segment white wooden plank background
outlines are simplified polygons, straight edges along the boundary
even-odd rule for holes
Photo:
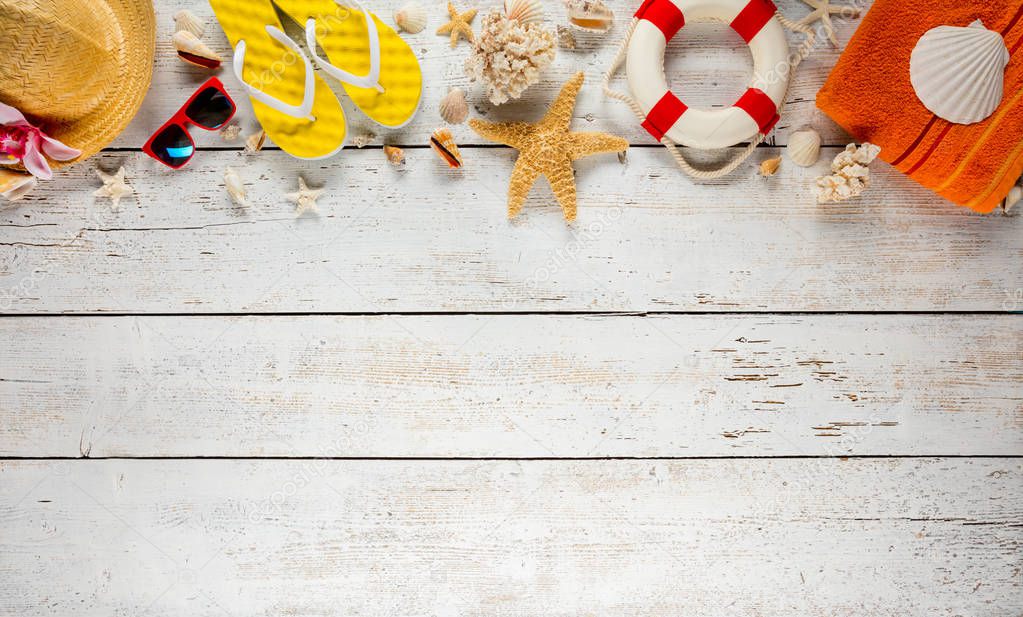
[[[96,184],[91,162],[73,169],[16,207],[0,210],[0,311],[18,313],[103,312],[217,312],[604,311],[1009,310],[1023,287],[1023,218],[976,215],[951,205],[880,164],[868,196],[847,205],[817,206],[810,186],[827,161],[808,171],[788,165],[782,175],[768,181],[749,172],[704,186],[684,180],[663,149],[633,148],[624,167],[612,156],[587,160],[577,165],[581,205],[579,224],[566,227],[545,183],[540,183],[520,220],[506,221],[506,188],[515,156],[509,149],[471,149],[466,169],[451,172],[427,149],[410,151],[407,171],[392,170],[379,150],[353,151],[327,162],[308,164],[276,151],[249,158],[234,152],[202,152],[185,172],[168,172],[142,154],[115,153],[97,157],[101,166],[125,164],[139,196],[116,211],[91,196]],[[283,194],[296,190],[298,173],[327,188],[320,215],[297,220]],[[223,187],[223,168],[235,165],[253,194],[249,208],[233,207]]]
[[[473,462],[175,461],[10,462],[0,465],[1,587],[9,613],[29,617],[48,615],[523,615],[581,616],[905,615],[1002,617],[1023,611],[1020,577],[1023,504],[1020,460],[854,460],[758,461]]]
[[[848,138],[814,107],[813,99],[839,52],[822,45],[798,72],[777,132],[747,168],[721,181],[695,185],[680,174],[621,105],[602,99],[598,84],[635,2],[609,1],[620,17],[612,35],[564,52],[522,102],[494,109],[461,73],[466,50],[432,34],[444,15],[443,2],[427,2],[432,20],[424,33],[408,37],[426,69],[425,108],[406,130],[378,133],[372,147],[312,165],[271,150],[248,158],[213,134],[194,132],[203,150],[185,172],[167,172],[137,149],[207,75],[174,59],[169,42],[173,12],[187,7],[209,20],[207,40],[227,57],[229,49],[203,0],[156,1],[160,33],[154,87],[134,122],[104,155],[64,172],[17,206],[0,211],[0,615],[633,615],[733,617],[815,615],[1004,617],[1023,613],[1023,465],[1023,322],[1012,311],[1023,310],[1023,234],[1019,217],[978,216],[957,208],[879,163],[871,190],[862,200],[823,208],[813,203],[811,182]],[[568,228],[542,181],[518,221],[504,220],[504,194],[514,155],[456,126],[468,166],[447,172],[423,145],[439,122],[434,105],[450,85],[468,88],[476,116],[518,120],[539,116],[567,76],[582,68],[589,77],[575,113],[576,128],[616,132],[633,142],[625,166],[608,156],[579,163],[580,221]],[[742,92],[749,56],[721,26],[691,26],[669,53],[668,80],[694,104],[724,104]],[[779,152],[791,128],[817,127],[829,146],[813,170],[786,165],[771,181],[753,177],[754,164]],[[116,210],[93,198],[95,169],[124,165],[138,195]],[[327,189],[319,216],[296,220],[284,198],[301,174]],[[222,172],[235,166],[250,187],[251,207],[234,208],[223,191]],[[408,145],[409,167],[398,173],[383,162],[380,143]],[[780,10],[794,18],[809,10],[798,0],[781,0]],[[352,136],[368,128],[346,101]],[[250,104],[239,95],[241,123],[253,129]],[[402,0],[372,2],[385,20]],[[838,21],[841,42],[851,37],[856,21]],[[561,22],[560,2],[544,6]]]
[[[1023,451],[1023,335],[1023,322],[1011,316],[744,316],[592,317],[518,316],[139,318],[23,318],[0,320],[0,337],[11,349],[0,358],[0,455],[19,456],[523,457],[865,455],[1014,455]]]

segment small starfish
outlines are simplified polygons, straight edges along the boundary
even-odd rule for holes
[[[325,189],[310,189],[307,184],[304,178],[299,176],[299,192],[291,193],[284,195],[288,200],[296,204],[296,218],[302,216],[306,211],[319,212],[316,201],[325,191]]]
[[[620,152],[628,148],[627,140],[609,134],[594,132],[571,132],[570,125],[577,96],[584,80],[584,72],[579,72],[566,83],[542,120],[536,124],[521,123],[493,123],[472,119],[469,126],[483,138],[508,145],[520,151],[512,173],[509,189],[508,216],[512,219],[521,209],[531,188],[540,174],[544,175],[548,180],[567,221],[574,221],[577,211],[577,195],[572,162],[594,154]]]
[[[809,25],[819,20],[821,21],[823,29],[834,46],[838,47],[839,45],[831,19],[831,15],[837,15],[841,17],[850,18],[857,17],[861,14],[860,9],[854,6],[844,5],[837,5],[833,6],[830,4],[831,0],[801,0],[813,9],[811,13],[800,20],[797,23],[801,25]]]
[[[96,190],[93,194],[98,197],[109,197],[113,208],[117,209],[122,198],[133,194],[134,192],[130,186],[125,182],[125,172],[123,166],[114,174],[108,174],[99,169],[96,170],[97,175],[103,182],[103,186]]]
[[[475,36],[470,25],[477,13],[477,9],[471,9],[459,14],[452,2],[448,2],[448,12],[451,20],[436,31],[438,35],[443,35],[450,34],[451,44],[451,48],[455,48],[458,42],[460,36],[464,36],[469,43],[475,42]]]

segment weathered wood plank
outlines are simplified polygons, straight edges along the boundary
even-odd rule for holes
[[[344,97],[342,87],[328,79],[341,96],[352,135],[371,132],[379,136],[375,143],[426,144],[429,135],[441,122],[435,106],[451,86],[465,88],[478,113],[490,118],[520,120],[534,115],[546,107],[562,83],[578,70],[586,70],[588,82],[576,110],[577,122],[591,129],[613,131],[639,144],[653,143],[625,105],[604,98],[598,83],[612,59],[638,1],[612,0],[607,3],[614,8],[618,19],[613,31],[605,37],[581,37],[577,50],[559,50],[555,63],[544,75],[542,81],[529,90],[521,101],[495,108],[486,100],[481,87],[470,83],[462,68],[469,49],[464,42],[452,51],[447,38],[434,35],[446,15],[446,2],[426,1],[431,25],[419,35],[404,35],[419,57],[424,73],[423,107],[415,120],[401,131],[387,131],[373,125]],[[174,12],[187,7],[207,21],[206,42],[225,58],[224,69],[219,73],[240,104],[239,119],[248,131],[256,128],[251,106],[230,71],[232,52],[206,0],[182,0],[174,2],[157,2],[158,44],[153,86],[139,115],[113,146],[137,148],[163,123],[211,73],[183,64],[176,56],[170,41]],[[741,40],[723,25],[690,24],[669,50],[667,71],[668,81],[694,105],[728,105],[742,93],[752,69],[751,57]],[[784,114],[773,140],[783,145],[790,130],[811,124],[821,131],[826,144],[845,144],[845,133],[815,108],[815,96],[841,51],[822,43],[796,72]],[[370,6],[384,21],[393,25],[392,14],[405,0],[379,0]],[[797,0],[781,0],[776,4],[791,18],[805,15],[808,9]],[[860,20],[835,20],[841,42],[847,41]],[[564,10],[559,2],[544,2],[554,23],[565,23]],[[196,139],[204,145],[225,145],[218,137],[196,130]],[[463,126],[455,131],[464,143],[481,143],[480,138]],[[465,2],[487,11],[500,2]],[[300,30],[288,31],[304,42]],[[619,77],[618,88],[625,88],[624,78]],[[793,36],[793,46],[803,39]],[[869,7],[869,1],[857,3]]]
[[[59,614],[92,615],[433,615],[670,616],[913,615],[1001,617],[1023,611],[1020,577],[1023,503],[1019,489],[1023,468],[1017,459],[831,460],[816,461],[544,462],[106,461],[102,462],[0,462],[0,587],[5,611],[25,617]]]
[[[975,215],[944,201],[880,164],[868,195],[844,205],[817,206],[810,187],[827,162],[807,170],[791,166],[769,181],[750,171],[719,182],[695,184],[682,176],[662,148],[632,148],[624,166],[612,155],[588,159],[577,165],[581,210],[577,225],[566,226],[545,182],[539,182],[520,219],[506,221],[506,190],[515,154],[506,149],[472,149],[463,170],[448,171],[429,149],[410,150],[407,170],[391,169],[378,148],[311,165],[275,151],[252,157],[233,152],[202,152],[186,173],[170,172],[140,153],[109,153],[69,170],[16,205],[0,210],[0,312],[168,312],[643,311],[1009,310],[1023,282],[1023,218]],[[114,168],[123,163],[138,194],[116,211],[94,196],[96,164]],[[295,190],[299,173],[327,189],[319,215],[297,219],[284,194]],[[234,165],[248,185],[251,207],[233,207],[223,187],[223,169]]]
[[[5,352],[0,359],[0,456],[464,457],[747,456],[875,454],[950,455],[1011,455],[1023,452],[1023,365],[1023,321],[1009,316],[691,316],[651,317],[505,316],[174,318],[12,318],[0,320]]]

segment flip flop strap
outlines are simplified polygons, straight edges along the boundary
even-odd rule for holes
[[[380,70],[381,70],[379,33],[374,19],[358,0],[347,0],[361,11],[367,24],[370,56],[370,69],[365,75],[359,76],[339,68],[317,54],[316,27],[316,18],[309,18],[306,23],[306,40],[311,54],[317,65],[327,73],[340,81],[362,88],[373,88],[380,92],[385,91],[379,82]],[[338,6],[344,6],[340,0],[334,0]]]
[[[301,58],[305,66],[305,80],[303,100],[300,105],[290,105],[264,92],[255,86],[246,82],[243,78],[243,71],[246,48],[245,40],[239,40],[235,48],[233,66],[236,77],[248,91],[249,96],[275,110],[292,117],[316,120],[311,112],[315,102],[315,75],[312,63],[300,47],[279,29],[267,24],[266,29],[269,35]],[[280,75],[270,75],[274,79],[280,79]],[[272,67],[267,71],[268,75],[273,71]]]

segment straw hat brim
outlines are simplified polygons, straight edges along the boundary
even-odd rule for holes
[[[84,116],[64,121],[40,114],[35,115],[22,109],[29,121],[42,127],[47,134],[82,152],[80,156],[68,162],[49,161],[51,167],[57,168],[81,162],[108,146],[128,125],[140,108],[152,81],[155,53],[156,21],[151,0],[94,0],[95,7],[89,9],[105,12],[104,27],[109,29],[97,38],[110,42],[106,49],[84,49],[76,52],[76,69],[87,75],[101,63],[115,62],[117,78],[104,85],[98,96],[89,101],[90,112]],[[0,100],[18,107],[19,87],[23,88],[37,75],[51,74],[46,49],[37,53],[21,54],[17,67],[5,66],[6,83],[0,83]],[[0,0],[0,8],[17,10],[18,0]],[[21,75],[25,76],[21,85],[16,78]],[[76,4],[82,0],[66,0]]]

